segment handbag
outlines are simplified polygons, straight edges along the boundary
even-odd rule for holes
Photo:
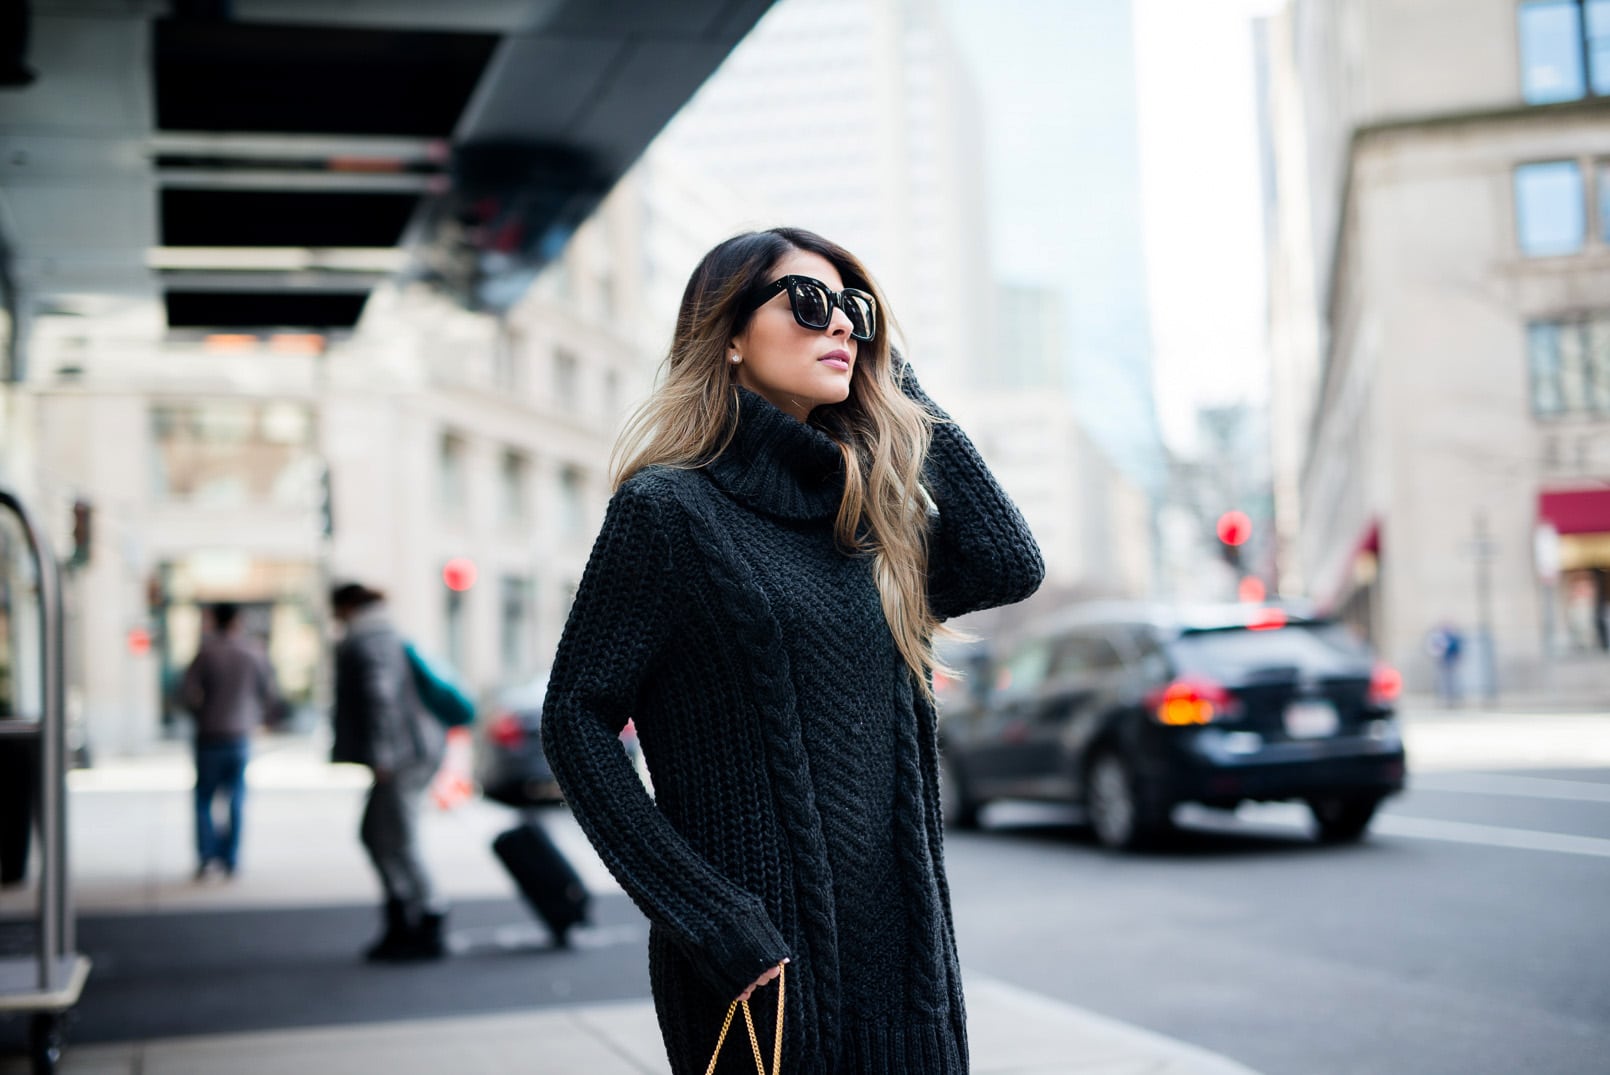
[[[713,1075],[735,1013],[741,1006],[758,1075],[767,1075],[748,1001],[734,1000],[728,1008],[714,1052],[704,1075]],[[772,1075],[781,1075],[781,1055],[783,1032],[786,964],[779,966],[777,1010],[772,1067]]]

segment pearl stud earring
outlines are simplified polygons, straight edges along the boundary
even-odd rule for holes
[[[740,363],[741,361],[741,355],[735,353],[730,356],[730,361],[735,364]]]

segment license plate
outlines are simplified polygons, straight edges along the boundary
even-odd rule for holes
[[[1285,716],[1286,733],[1292,738],[1307,739],[1335,736],[1339,726],[1339,718],[1335,706],[1328,701],[1300,701],[1289,704]]]

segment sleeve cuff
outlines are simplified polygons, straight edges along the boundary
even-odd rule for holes
[[[734,998],[764,973],[791,955],[786,942],[764,912],[756,908],[740,912],[727,923],[726,928],[708,940],[703,946],[702,958],[694,959],[706,978],[725,997]]]

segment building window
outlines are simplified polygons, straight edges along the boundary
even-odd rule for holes
[[[1576,161],[1565,160],[1524,164],[1515,169],[1515,187],[1517,239],[1522,253],[1530,257],[1557,256],[1581,251],[1586,235],[1586,210],[1581,167]]]
[[[1524,0],[1518,11],[1523,97],[1530,104],[1544,104],[1610,94],[1610,0]]]
[[[1528,326],[1528,354],[1534,414],[1541,418],[1610,416],[1610,312],[1579,319],[1535,322]]]
[[[530,579],[516,576],[504,576],[501,581],[500,604],[501,627],[500,632],[503,677],[511,681],[531,670],[534,646],[531,632],[533,600],[533,588]]]
[[[523,387],[522,366],[524,354],[524,335],[522,331],[505,320],[500,322],[493,341],[492,353],[494,386],[502,390],[517,392]]]
[[[442,508],[447,511],[464,512],[467,502],[465,484],[465,460],[466,448],[463,440],[451,434],[444,434],[440,440],[438,474],[439,498]]]
[[[1584,9],[1588,60],[1592,92],[1597,95],[1610,95],[1610,0],[1588,0]]]
[[[525,523],[529,518],[529,460],[523,453],[511,450],[504,453],[501,466],[502,510],[503,521],[510,524]]]
[[[221,401],[189,404],[162,404],[151,408],[153,491],[157,499],[213,507],[260,505],[295,507],[312,505],[317,488],[319,469],[313,450],[313,418],[310,409],[300,404]]]
[[[1600,238],[1603,243],[1610,244],[1610,162],[1601,162],[1598,168],[1598,202]]]
[[[579,404],[579,360],[573,352],[563,348],[557,348],[554,354],[553,369],[555,398],[560,405],[567,409],[575,409]]]
[[[578,468],[566,466],[560,473],[560,521],[562,534],[568,538],[581,537],[585,513],[584,498],[585,478]]]
[[[466,595],[461,591],[447,590],[444,609],[446,652],[449,666],[461,676],[464,667],[465,647],[465,611]]]

